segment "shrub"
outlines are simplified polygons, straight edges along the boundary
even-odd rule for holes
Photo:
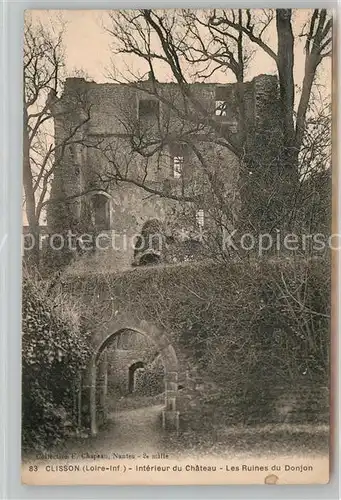
[[[50,295],[48,287],[42,282],[36,282],[31,276],[25,276],[23,282],[22,311],[22,440],[24,449],[28,448],[43,449],[63,438],[66,424],[72,422],[73,413],[74,391],[81,372],[86,365],[89,353],[89,347],[86,332],[82,329],[74,306],[70,302],[69,298],[67,304],[63,297]]]
[[[157,356],[153,361],[145,366],[143,371],[138,374],[136,380],[136,389],[135,389],[138,394],[149,396],[154,396],[164,392],[164,368],[160,356]]]

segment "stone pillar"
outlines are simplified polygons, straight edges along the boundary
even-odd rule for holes
[[[162,415],[162,428],[167,431],[167,430],[178,433],[179,431],[179,411],[163,410]]]
[[[101,385],[100,388],[100,404],[102,408],[106,408],[106,400],[108,385],[108,358],[106,350],[103,355],[103,358],[100,364],[99,369],[99,376]]]
[[[162,414],[162,426],[164,430],[169,430],[178,432],[179,428],[179,411],[177,411],[176,405],[178,385],[178,372],[170,371],[165,374],[165,408]]]
[[[91,433],[94,437],[96,435],[98,431],[97,422],[97,417],[96,412],[97,414],[96,393],[96,364],[94,361],[91,368],[91,374],[90,397],[90,407]]]
[[[77,406],[77,427],[80,428],[81,428],[82,424],[82,377],[80,373],[78,383],[77,403],[76,408]]]
[[[107,365],[108,367],[107,358],[107,354],[104,350],[97,364],[96,392],[96,402],[97,426],[100,426],[105,423],[107,414],[106,407],[107,381]]]

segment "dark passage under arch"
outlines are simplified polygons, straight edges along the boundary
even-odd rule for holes
[[[144,367],[144,363],[141,361],[137,361],[139,362],[136,362],[129,367],[128,382],[128,391],[129,393],[133,393],[135,390],[135,376],[136,370],[145,368]]]
[[[97,410],[96,389],[97,385],[96,378],[97,366],[101,353],[113,342],[115,338],[128,331],[143,335],[151,340],[157,348],[160,354],[164,370],[165,404],[162,413],[162,425],[164,429],[174,429],[178,432],[179,420],[179,414],[176,403],[177,399],[178,379],[178,360],[174,348],[163,332],[145,322],[141,322],[141,326],[137,326],[129,325],[119,328],[102,340],[95,350],[92,359],[90,369],[90,409],[91,431],[92,435],[96,435],[98,431],[97,418]],[[138,369],[136,366],[134,372]]]

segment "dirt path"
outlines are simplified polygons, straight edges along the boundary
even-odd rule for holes
[[[159,447],[161,436],[161,412],[164,405],[156,405],[152,406],[116,412],[109,415],[108,421],[105,426],[99,433],[97,437],[90,440],[88,443],[95,452],[104,454],[113,452],[124,453],[131,453],[152,452],[159,451]]]
[[[49,449],[48,453],[52,455],[73,455],[89,459],[93,455],[102,455],[105,459],[114,453],[121,454],[133,454],[137,457],[145,453],[149,455],[159,452],[167,452],[173,457],[215,456],[219,457],[248,458],[252,457],[285,455],[290,456],[300,453],[319,455],[327,455],[329,448],[329,426],[266,426],[255,428],[246,428],[241,426],[232,428],[221,428],[215,439],[209,434],[205,435],[197,432],[188,432],[181,435],[178,440],[166,440],[161,428],[161,412],[164,405],[151,405],[134,409],[125,409],[111,413],[107,422],[100,430],[96,437],[71,438],[61,445]],[[32,454],[26,453],[23,460],[29,461],[36,454],[32,450]]]

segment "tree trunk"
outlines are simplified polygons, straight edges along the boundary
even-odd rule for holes
[[[24,106],[24,116],[23,139],[23,183],[25,194],[26,215],[31,235],[34,239],[34,246],[32,250],[32,255],[34,264],[39,265],[39,222],[36,215],[35,200],[35,196],[33,188],[33,179],[30,161],[30,153],[28,131],[28,118],[26,109]]]
[[[238,130],[239,128],[239,139],[242,145],[242,149],[244,148],[244,144],[246,139],[246,129],[245,110],[244,87],[244,62],[243,58],[244,54],[243,47],[243,33],[241,30],[238,35],[237,49],[238,55],[238,71],[236,72],[237,86],[237,94],[239,121]],[[238,18],[241,26],[243,22],[242,13],[242,9],[238,9]]]
[[[299,185],[298,162],[298,155],[299,151],[296,141],[294,119],[294,105],[295,91],[293,70],[294,66],[294,39],[291,20],[292,14],[291,9],[278,9],[276,12],[276,22],[278,41],[278,49],[277,62],[280,90],[280,96],[282,116],[282,124],[283,142],[280,154],[278,155],[280,163],[277,167],[278,169],[280,182],[277,205],[282,220],[280,226],[289,230],[293,229],[292,225],[296,208],[296,196]]]
[[[293,146],[295,137],[294,128],[294,121],[293,117],[294,111],[294,79],[293,75],[294,57],[294,40],[291,21],[291,9],[278,9],[276,12],[276,21],[278,40],[278,58],[277,62],[280,86],[280,94],[283,117],[283,126],[284,144],[290,148]]]

